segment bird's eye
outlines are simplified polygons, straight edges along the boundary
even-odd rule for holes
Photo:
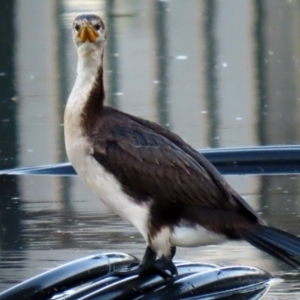
[[[95,24],[94,27],[97,31],[101,28],[99,27],[101,27],[99,23],[97,24]]]
[[[80,25],[78,24],[75,25],[75,30],[78,31],[80,30]]]

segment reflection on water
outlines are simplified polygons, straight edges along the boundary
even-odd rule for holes
[[[6,192],[1,195],[0,208],[1,213],[0,224],[0,238],[1,242],[0,261],[0,291],[23,280],[68,261],[99,252],[121,251],[142,257],[145,247],[145,242],[139,233],[131,226],[115,215],[107,211],[100,205],[99,200],[88,197],[84,192],[80,196],[78,192],[69,202],[58,194],[56,197],[46,192],[37,199],[33,198],[37,185],[42,186],[57,178],[49,176],[1,176],[0,181],[1,190]],[[252,206],[262,213],[263,218],[269,223],[299,235],[300,230],[299,223],[299,176],[232,176],[227,178],[242,194]],[[272,288],[266,299],[272,299],[277,296],[281,299],[290,299],[283,296],[300,292],[299,277],[291,268],[261,252],[244,242],[230,242],[222,245],[197,248],[179,248],[175,259],[209,262],[225,265],[243,264],[260,267],[285,280]],[[20,187],[25,177],[28,181],[26,193],[20,193]],[[69,185],[81,186],[78,177],[69,178]],[[263,190],[260,186],[267,186],[267,193]],[[58,185],[62,188],[65,182],[61,181]],[[286,187],[281,186],[279,182],[284,182]]]
[[[29,1],[11,0],[0,7],[0,34],[1,38],[0,63],[0,168],[56,163],[66,161],[63,139],[63,109],[76,75],[76,54],[71,40],[70,25],[76,15],[88,12],[101,14],[109,31],[105,57],[105,79],[107,103],[127,112],[155,121],[179,134],[196,148],[299,143],[300,63],[300,0],[199,0],[141,1],[93,0],[89,1],[71,0],[33,0]],[[10,177],[0,177],[0,290],[40,272],[70,260],[100,251],[125,251],[141,256],[145,245],[137,231],[115,216],[76,178],[64,178],[32,176]],[[227,179],[256,209],[261,211],[269,223],[299,234],[299,176],[254,177],[232,176]],[[277,274],[286,274],[289,268],[243,243],[232,243],[216,247],[212,246],[201,249],[179,249],[177,258],[229,264],[237,263],[260,266]],[[291,299],[299,290],[298,278],[290,277],[272,289],[268,299]]]

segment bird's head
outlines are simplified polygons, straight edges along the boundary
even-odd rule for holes
[[[90,14],[81,15],[76,17],[73,23],[73,40],[76,47],[79,55],[84,55],[89,53],[98,51],[103,49],[105,43],[106,37],[105,25],[100,17],[96,15]]]

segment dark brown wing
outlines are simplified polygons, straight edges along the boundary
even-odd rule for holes
[[[105,168],[111,172],[121,181],[126,192],[137,198],[142,199],[154,198],[160,201],[168,201],[184,203],[203,207],[234,211],[248,212],[250,216],[255,217],[255,213],[248,209],[247,205],[242,198],[237,200],[231,192],[223,183],[219,181],[214,172],[223,180],[221,176],[207,160],[201,155],[197,153],[196,160],[192,149],[180,139],[179,140],[182,145],[173,141],[169,138],[141,124],[136,126],[124,127],[114,127],[107,136],[105,140],[98,144],[94,142],[94,156]],[[177,138],[174,134],[173,138]]]
[[[170,140],[176,145],[182,149],[188,154],[195,159],[198,163],[204,167],[218,187],[220,188],[230,201],[237,202],[240,206],[244,208],[244,212],[255,219],[260,219],[257,214],[247,202],[228,184],[224,178],[212,164],[201,154],[186,143],[177,135],[162,127],[156,123],[143,119],[130,115],[126,114],[126,116],[141,125],[151,129],[156,132],[158,132]],[[264,222],[261,219],[260,222]]]

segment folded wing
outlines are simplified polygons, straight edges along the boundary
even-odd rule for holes
[[[98,142],[94,138],[94,158],[117,177],[122,183],[127,192],[141,199],[146,199],[150,197],[162,201],[169,201],[204,207],[237,212],[245,212],[256,220],[256,215],[243,199],[236,194],[232,193],[222,182],[218,180],[218,176],[222,179],[221,175],[214,168],[203,156],[191,148],[181,140],[182,146],[167,137],[139,124],[138,126],[124,127],[114,127],[104,141]],[[216,172],[217,176],[211,173]]]

